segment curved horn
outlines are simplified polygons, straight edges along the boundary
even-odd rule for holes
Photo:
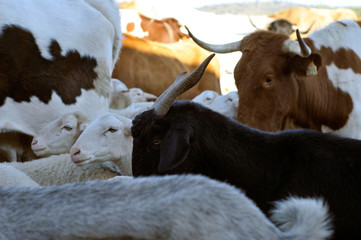
[[[219,53],[229,53],[237,51],[241,51],[241,41],[234,42],[220,45],[214,44],[209,44],[202,41],[195,37],[185,25],[189,35],[193,40],[196,43],[203,48],[209,51]]]
[[[153,105],[154,111],[157,115],[162,116],[166,115],[170,108],[173,103],[177,97],[197,84],[200,80],[206,68],[211,60],[215,56],[214,52],[204,60],[202,64],[197,67],[194,71],[184,78],[183,78],[186,72],[181,73],[176,79],[170,87],[161,94]]]
[[[283,49],[284,52],[292,53],[298,55],[302,57],[307,57],[311,55],[311,50],[304,41],[300,35],[300,33],[298,29],[296,31],[297,37],[297,41],[289,40],[285,41]]]
[[[311,29],[315,23],[315,21],[312,22],[312,23],[306,31],[300,32],[303,34],[307,34]]]
[[[259,28],[253,23],[253,21],[251,19],[250,15],[248,15],[248,18],[251,24],[254,28],[258,30],[263,30]]]

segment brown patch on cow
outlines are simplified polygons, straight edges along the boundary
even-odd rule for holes
[[[60,97],[64,104],[74,104],[76,101],[76,97],[81,95],[81,89],[89,90],[94,88],[94,81],[97,77],[95,70],[97,63],[94,58],[87,56],[82,56],[75,50],[69,50],[63,57],[61,54],[61,48],[59,44],[56,40],[52,40],[49,46],[49,51],[53,58],[49,60],[42,57],[40,51],[32,34],[28,31],[16,26],[13,25],[4,27],[0,39],[0,106],[3,105],[7,96],[17,102],[30,102],[31,96],[36,96],[41,102],[48,103],[51,99],[52,92],[55,91]]]
[[[343,69],[347,69],[351,68],[355,73],[361,74],[361,60],[359,56],[351,49],[340,48],[336,51],[335,51],[331,49],[333,48],[329,47],[322,46],[321,49],[316,49],[312,40],[308,39],[305,39],[306,42],[308,46],[312,49],[312,53],[316,53],[321,55],[323,60],[323,64],[327,65],[328,66],[334,63],[338,68]]]
[[[356,22],[360,27],[361,29],[361,21],[356,21]],[[361,17],[358,18],[361,20]]]
[[[126,31],[129,32],[130,32],[134,31],[135,27],[135,23],[128,23],[126,27]]]
[[[31,148],[31,142],[33,137],[29,135],[20,132],[14,131],[4,131],[0,132],[0,162],[10,162],[12,159],[9,157],[11,156],[10,151],[15,151],[16,153],[17,161],[20,162],[30,161],[37,158],[37,157],[33,152]]]

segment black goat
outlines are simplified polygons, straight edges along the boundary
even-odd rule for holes
[[[169,101],[168,96],[179,87],[181,81],[179,77],[173,85],[160,96],[152,109],[142,113],[134,119],[132,128],[133,142],[132,171],[134,176],[192,173],[202,174],[218,180],[224,181],[244,190],[249,197],[266,213],[270,210],[273,201],[279,200],[291,195],[302,197],[323,197],[330,206],[330,210],[335,217],[335,239],[350,239],[361,236],[361,141],[309,130],[290,130],[278,133],[268,133],[253,129],[191,101],[177,101],[172,105],[176,96],[172,96]],[[194,72],[202,70],[196,70],[183,80],[187,83]],[[185,92],[183,85],[182,90],[177,92]]]

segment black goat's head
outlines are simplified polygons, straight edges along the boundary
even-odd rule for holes
[[[190,149],[190,139],[192,135],[192,129],[186,119],[180,119],[176,117],[171,107],[176,97],[189,89],[199,82],[208,64],[214,56],[213,53],[194,71],[184,78],[185,72],[180,74],[175,81],[157,100],[151,109],[138,115],[133,121],[132,131],[133,141],[132,170],[134,176],[158,174],[173,172],[177,167],[177,172],[181,168],[190,168],[185,161],[187,157]],[[189,113],[188,115],[192,115],[192,110],[188,109]],[[193,108],[199,105],[194,104]],[[182,103],[187,101],[178,101]],[[187,114],[182,115],[187,117]]]

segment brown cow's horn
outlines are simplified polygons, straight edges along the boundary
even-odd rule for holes
[[[300,35],[298,28],[296,31],[297,37],[297,41],[291,40],[289,40],[289,39],[285,41],[283,49],[284,52],[289,53],[295,54],[305,58],[310,56],[311,54],[311,50],[304,41]]]
[[[298,43],[299,43],[301,51],[301,55],[304,57],[307,57],[311,55],[311,52],[309,48],[305,42],[304,41],[300,34],[299,30],[297,29],[296,31]]]
[[[185,72],[181,73],[170,87],[161,94],[156,101],[153,106],[154,110],[157,115],[162,116],[166,115],[170,108],[173,103],[177,97],[197,84],[200,80],[206,68],[211,60],[215,56],[214,52],[204,60],[202,64],[197,67],[194,71],[184,78],[182,77],[187,73]]]
[[[189,35],[193,40],[195,42],[200,46],[205,49],[212,52],[221,53],[228,53],[237,51],[241,51],[241,41],[233,42],[225,44],[220,45],[214,44],[209,44],[202,41],[195,37],[185,25]]]

